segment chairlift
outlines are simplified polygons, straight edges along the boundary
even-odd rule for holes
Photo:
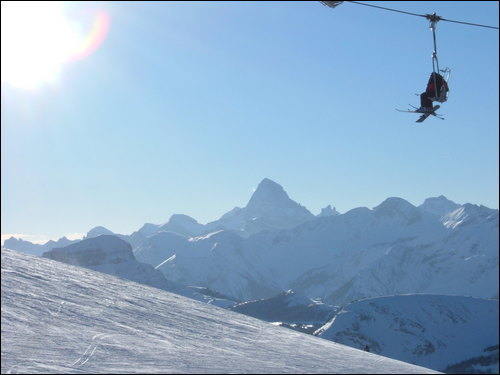
[[[430,28],[433,32],[433,36],[434,48],[432,56],[432,61],[435,93],[434,97],[430,98],[434,103],[434,101],[442,103],[446,102],[448,98],[448,84],[451,73],[451,69],[447,67],[441,70],[439,67],[439,63],[437,53],[436,28],[437,22],[442,19],[434,13],[433,15],[427,14],[426,17],[430,22]],[[438,90],[438,85],[436,81],[436,74],[443,76],[443,81],[441,85]]]

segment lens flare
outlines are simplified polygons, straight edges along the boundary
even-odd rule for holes
[[[76,60],[82,59],[87,57],[97,50],[104,40],[108,32],[110,24],[110,19],[107,13],[103,11],[99,11],[96,16],[94,21],[90,32],[85,38],[78,49],[76,50],[74,55],[72,58]]]
[[[67,4],[54,1],[19,1],[17,2],[1,2],[1,81],[13,87],[32,90],[37,89],[47,83],[55,82],[60,78],[63,67],[68,62],[85,58],[89,56],[101,46],[107,35],[110,24],[110,19],[107,13],[101,10],[86,13],[86,18],[70,16],[67,12]]]

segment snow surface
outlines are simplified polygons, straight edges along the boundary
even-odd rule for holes
[[[320,337],[357,348],[364,348],[367,344],[372,352],[427,367],[444,371],[447,367],[465,360],[483,355],[486,348],[498,345],[499,339],[499,301],[459,296],[425,295],[405,295],[367,299],[349,304],[340,311],[326,324],[313,334],[321,336]],[[494,373],[498,373],[498,361],[489,368]]]
[[[267,321],[279,321],[289,323],[306,323],[311,324],[320,322],[324,323],[332,317],[337,309],[336,307],[324,304],[313,300],[289,290],[271,298],[244,302],[232,306],[231,310],[255,317]]]
[[[62,248],[56,248],[44,253],[43,257],[86,268],[140,283],[202,301],[224,307],[233,305],[234,301],[198,293],[197,289],[189,288],[175,283],[166,279],[162,273],[149,264],[139,262],[134,255],[130,244],[120,238],[110,235],[99,235],[101,236],[89,238]],[[171,235],[176,235],[169,233],[164,233]]]
[[[289,290],[271,298],[244,302],[236,304],[230,308],[231,310],[263,320],[303,332],[312,333],[321,327],[332,318],[339,308],[316,301]]]
[[[249,317],[140,284],[79,267],[2,248],[1,373],[10,373],[239,373],[437,373],[430,370],[351,348],[315,337],[279,327]]]

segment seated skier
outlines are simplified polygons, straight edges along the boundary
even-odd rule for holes
[[[438,73],[433,72],[430,76],[427,86],[426,91],[420,95],[421,103],[421,107],[415,111],[421,113],[428,113],[432,112],[433,106],[433,101],[438,99],[441,95],[443,88],[447,93],[449,90],[447,83],[444,79],[443,76]]]

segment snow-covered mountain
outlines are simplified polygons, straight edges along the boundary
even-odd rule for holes
[[[87,233],[83,238],[83,240],[89,239],[97,237],[104,235],[117,237],[127,242],[132,245],[132,236],[121,234],[119,234],[115,233],[108,229],[102,226],[96,226],[87,232]]]
[[[168,222],[158,228],[158,232],[166,231],[176,233],[184,236],[189,237],[195,236],[206,231],[205,226],[199,223],[194,219],[186,215],[176,214],[172,215]]]
[[[486,228],[492,229],[497,228],[498,230],[498,210],[493,210],[486,207],[469,204],[466,204],[442,216],[441,220],[446,227],[453,229],[459,226],[462,228],[466,227],[473,230],[479,230],[482,224],[486,224]]]
[[[157,233],[161,225],[149,223],[145,223],[139,230],[134,232],[125,239],[126,241],[130,243],[133,248],[134,249],[141,244],[150,236]]]
[[[84,239],[87,239],[97,237],[103,235],[115,235],[115,233],[114,233],[108,229],[102,226],[97,226],[88,231],[86,235],[85,237],[84,235]]]
[[[237,304],[231,307],[231,310],[263,320],[277,324],[303,332],[312,333],[321,327],[334,316],[334,314],[338,311],[338,307],[327,305],[321,302],[302,296],[291,290],[289,290],[268,299],[264,299],[249,301]]]
[[[469,217],[469,226],[465,221],[459,225],[449,226],[424,215],[420,210],[405,205],[401,209],[389,210],[385,204],[382,210],[380,206],[371,211],[352,212],[352,218],[345,217],[331,223],[324,241],[331,244],[336,250],[331,253],[335,260],[317,268],[312,268],[292,283],[290,287],[309,296],[321,296],[329,303],[344,304],[358,299],[378,296],[413,293],[422,293],[462,295],[486,298],[498,298],[498,211],[471,205],[463,206],[464,213]],[[354,220],[359,224],[355,226],[346,226],[348,220]],[[313,234],[318,239],[321,234]]]
[[[242,236],[248,237],[253,234],[266,230],[277,230],[291,228],[310,220],[315,216],[304,207],[292,200],[281,186],[275,182],[267,178],[262,180],[244,208],[237,207],[224,215],[219,220],[207,224],[207,228],[211,231],[218,230],[233,230]]]
[[[267,266],[256,252],[248,249],[249,241],[232,231],[218,231],[208,235],[185,239],[179,244],[180,238],[160,233],[159,235],[151,237],[147,243],[150,247],[140,249],[136,256],[142,261],[147,262],[154,256],[163,255],[165,260],[156,266],[167,278],[184,285],[190,285],[203,286],[239,301],[261,298],[272,296],[282,291],[281,287],[274,281]],[[160,240],[156,245],[154,240]],[[248,299],[247,296],[256,296]]]
[[[391,197],[372,209],[362,207],[340,214],[329,207],[316,217],[289,197],[280,185],[266,178],[259,185],[244,208],[235,208],[214,222],[204,225],[185,215],[174,215],[164,225],[146,224],[131,236],[116,235],[132,244],[135,257],[141,262],[150,264],[162,272],[167,279],[189,286],[205,287],[239,301],[245,301],[272,297],[288,289],[292,289],[308,298],[319,299],[331,305],[345,304],[357,299],[407,293],[425,293],[463,295],[485,298],[498,297],[498,210],[469,204],[459,205],[442,196],[427,199],[418,208],[401,198]],[[87,238],[94,234],[104,232],[109,234],[107,229],[98,226],[88,233]]]
[[[247,204],[244,208],[236,207],[225,214],[219,219],[204,225],[187,215],[177,214],[172,215],[166,224],[156,224],[146,223],[142,228],[128,236],[116,234],[101,226],[96,227],[89,231],[85,238],[95,237],[104,234],[113,234],[129,242],[134,248],[139,246],[151,236],[165,232],[171,232],[184,237],[193,237],[206,235],[216,231],[225,230],[232,230],[242,237],[246,237],[265,230],[277,230],[291,228],[314,218],[313,214],[304,207],[292,200],[281,186],[272,180],[265,178],[260,183]],[[329,206],[323,209],[321,215],[338,215],[337,211]]]
[[[70,240],[65,237],[63,237],[56,241],[50,240],[44,244],[35,244],[28,241],[22,239],[18,239],[14,237],[10,237],[9,239],[5,240],[3,245],[7,248],[14,249],[30,254],[41,256],[45,252],[57,247],[62,247],[80,241],[78,240]]]
[[[463,295],[485,298],[498,298],[498,211],[479,206],[465,205],[454,211],[454,215],[441,217],[423,210],[400,198],[389,198],[373,209],[358,208],[341,215],[314,218],[294,228],[259,233],[248,238],[242,238],[223,231],[210,235],[183,240],[175,237],[175,243],[166,237],[155,243],[151,237],[147,248],[141,247],[142,261],[155,258],[155,265],[168,279],[191,285],[202,285],[242,301],[271,297],[285,290],[292,289],[310,298],[319,299],[332,305],[345,304],[358,299],[388,295],[416,293]],[[164,262],[157,263],[163,256]]]
[[[349,304],[340,311],[326,324],[313,334],[320,337],[361,349],[367,346],[371,352],[422,366],[444,371],[453,365],[469,360],[472,365],[468,368],[461,368],[459,373],[498,373],[499,313],[499,301],[457,296],[427,295],[402,295],[362,300]],[[489,357],[486,349],[496,347],[496,353],[490,350]],[[482,361],[472,359],[482,357]]]
[[[134,256],[130,244],[122,240],[115,236],[103,234],[96,237],[91,237],[63,248],[56,248],[43,254],[43,257],[113,275],[158,288],[171,291],[176,289],[174,284],[166,279],[161,273],[148,264],[138,262]]]
[[[171,232],[184,237],[193,237],[206,235],[217,231],[226,230],[234,231],[242,237],[248,237],[259,232],[269,230],[278,230],[291,228],[314,218],[313,214],[304,207],[292,200],[281,186],[272,180],[265,178],[260,183],[247,204],[244,208],[235,207],[220,218],[205,225],[199,223],[189,216],[180,214],[172,215],[168,222],[162,225],[147,224],[138,231],[133,233],[129,240],[134,246],[139,246],[151,236],[163,232]],[[322,211],[322,215],[337,215],[337,211],[329,206]]]
[[[195,301],[154,288],[90,270],[2,248],[1,288],[2,292],[1,340],[1,373],[279,373],[382,373],[386,374],[437,373],[431,370],[391,359],[269,324],[256,319]]]
[[[178,251],[190,244],[187,238],[177,233],[167,232],[161,232],[145,238],[143,242],[133,250],[134,256],[138,261],[150,264],[156,267]]]
[[[427,198],[424,203],[419,206],[419,208],[425,211],[441,216],[445,215],[455,210],[460,207],[460,205],[452,201],[442,195],[438,197]]]

